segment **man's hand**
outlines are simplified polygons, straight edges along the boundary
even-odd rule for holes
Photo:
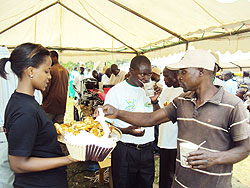
[[[134,136],[138,136],[139,137],[144,135],[145,133],[145,129],[141,130],[140,131],[139,127],[134,126],[130,126],[126,128],[119,128],[122,132],[124,134],[129,134]]]
[[[187,158],[188,165],[192,168],[197,169],[202,169],[210,167],[216,164],[216,162],[215,162],[217,158],[218,153],[214,152],[206,151],[208,150],[199,149],[199,150],[189,153],[188,157]]]
[[[162,91],[162,88],[160,87],[156,84],[154,84],[154,96],[150,97],[151,101],[153,101],[153,102],[157,100],[160,95]]]
[[[111,105],[107,104],[103,106],[103,112],[106,118],[107,117],[112,119],[116,119],[118,115],[118,111],[120,111]]]

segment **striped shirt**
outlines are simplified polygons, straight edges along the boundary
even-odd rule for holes
[[[206,140],[206,143],[200,148],[215,152],[224,151],[234,148],[232,143],[246,139],[249,137],[247,129],[248,129],[246,112],[242,102],[239,98],[231,94],[220,87],[217,93],[210,99],[202,105],[197,108],[196,105],[196,100],[194,92],[188,92],[183,94],[178,97],[164,109],[168,117],[174,122],[178,122],[177,154],[176,165],[176,171],[175,180],[172,187],[199,187],[208,188],[215,187],[226,188],[231,187],[232,164],[222,165],[217,165],[204,169],[193,169],[182,167],[180,164],[180,159],[179,146],[180,142],[191,142],[197,144],[197,145]]]

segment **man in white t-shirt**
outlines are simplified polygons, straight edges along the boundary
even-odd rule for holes
[[[103,85],[110,85],[110,78],[112,74],[111,72],[111,68],[107,68],[105,71],[105,73],[102,77],[102,81]]]
[[[159,129],[158,146],[160,149],[160,169],[159,184],[159,188],[171,188],[175,171],[175,166],[177,151],[177,139],[178,129],[177,122],[173,124],[170,120],[169,122],[163,123],[159,125]],[[165,67],[163,72],[164,80],[166,85],[163,90],[159,98],[159,104],[161,108],[165,107],[168,104],[176,97],[180,95],[183,91],[183,90],[179,85],[179,83],[177,77],[177,71],[172,71]]]
[[[78,98],[78,100],[81,96],[82,91],[83,87],[82,89],[82,85],[81,81],[82,82],[84,78],[84,68],[85,70],[84,65],[82,62],[80,65],[80,72],[79,74],[75,76],[73,83],[73,88],[75,91],[76,92],[75,99]]]
[[[238,83],[232,79],[233,77],[233,73],[230,71],[223,71],[222,74],[223,80],[224,80],[226,85],[227,85],[228,90],[226,91],[228,91],[234,95],[235,95],[238,88]]]
[[[122,130],[123,134],[121,139],[113,151],[111,160],[112,168],[112,172],[114,188],[136,188],[134,187],[152,188],[154,179],[154,160],[152,144],[154,140],[154,127],[146,128],[144,135],[142,130],[133,130],[133,126],[118,119],[110,119],[111,122]],[[130,77],[126,80],[116,85],[110,89],[106,96],[105,101],[106,104],[110,104],[121,110],[133,112],[152,112],[155,106],[159,106],[157,100],[161,90],[157,90],[154,96],[150,98],[146,96],[145,91],[142,87],[144,83],[149,82],[152,73],[151,68],[151,64],[148,58],[144,56],[137,56],[132,59],[130,66]],[[143,135],[143,136],[135,136],[137,135]]]

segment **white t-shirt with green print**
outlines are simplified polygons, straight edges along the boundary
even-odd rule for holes
[[[152,106],[150,98],[146,96],[145,91],[145,90],[140,87],[137,87],[130,84],[129,84],[126,80],[122,82],[114,86],[114,87],[110,89],[105,98],[105,104],[109,104],[117,108],[117,109],[124,110],[132,112],[152,112],[153,110],[153,106]],[[136,137],[131,135],[125,134],[122,135],[121,141],[125,143],[143,144],[154,141],[154,127],[147,127],[146,129],[145,127],[145,132],[144,136],[140,137]],[[110,122],[113,122],[115,126],[123,128],[130,126],[131,125],[123,121],[116,119],[109,119]]]

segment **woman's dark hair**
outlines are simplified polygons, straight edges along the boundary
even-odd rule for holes
[[[20,78],[22,78],[22,74],[25,69],[29,67],[31,67],[38,68],[41,63],[42,63],[45,56],[49,56],[50,54],[48,50],[41,45],[39,44],[28,43],[24,43],[16,47],[12,52],[10,56],[10,58],[4,58],[0,59],[0,76],[6,79],[7,78],[7,74],[5,70],[5,66],[8,60],[9,61],[11,62],[11,68],[14,73]]]

